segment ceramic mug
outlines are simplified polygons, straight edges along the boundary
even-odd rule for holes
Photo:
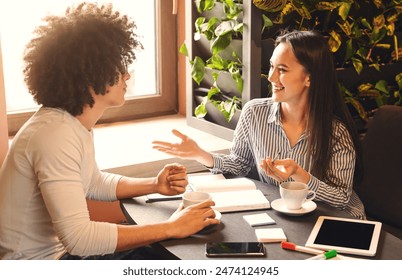
[[[316,195],[314,191],[308,189],[308,187],[306,184],[299,182],[295,182],[285,182],[280,185],[280,195],[286,207],[290,210],[296,210],[301,209],[303,204],[314,199]]]
[[[183,200],[183,204],[184,208],[185,208],[191,205],[200,203],[206,201],[211,200],[212,198],[210,194],[205,192],[200,192],[194,191],[196,192],[188,192],[184,193],[182,200]]]

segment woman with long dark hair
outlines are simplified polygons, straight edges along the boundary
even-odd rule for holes
[[[161,141],[154,141],[154,148],[175,156],[196,160],[208,167],[212,171],[246,176],[254,165],[259,166],[258,172],[261,181],[277,185],[284,181],[299,181],[307,184],[310,189],[316,192],[316,199],[343,210],[358,218],[365,218],[364,206],[353,190],[354,179],[359,177],[360,169],[360,152],[358,136],[346,106],[339,91],[332,53],[330,52],[327,41],[316,31],[292,31],[281,34],[276,40],[276,45],[270,61],[269,80],[272,86],[272,97],[253,99],[246,103],[235,131],[233,142],[229,155],[211,154],[200,148],[196,142],[175,129],[173,133],[181,139],[181,143],[169,143]]]

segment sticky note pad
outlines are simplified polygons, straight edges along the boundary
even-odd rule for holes
[[[259,242],[268,243],[287,241],[287,238],[282,228],[264,228],[262,229],[257,229],[256,228],[255,233]]]
[[[257,214],[247,215],[243,216],[243,217],[247,223],[251,226],[258,226],[275,224],[275,221],[266,213],[259,213],[261,214]]]

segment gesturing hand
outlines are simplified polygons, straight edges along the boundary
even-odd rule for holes
[[[294,174],[297,168],[297,164],[292,160],[291,159],[279,160],[273,160],[269,158],[261,161],[260,168],[261,168],[265,171],[266,175],[271,177],[275,179],[276,181],[280,182],[285,181],[291,176]]]
[[[293,180],[301,182],[306,183],[310,180],[310,174],[302,168],[292,159],[280,159],[272,161],[272,159],[268,158],[261,161],[260,168],[264,170],[267,176],[269,176],[280,182],[288,180],[291,177]]]
[[[165,153],[170,155],[185,159],[192,159],[197,160],[201,149],[195,141],[189,137],[183,134],[177,130],[173,130],[172,133],[176,136],[181,139],[181,143],[172,143],[161,141],[152,141],[153,148],[157,150]]]

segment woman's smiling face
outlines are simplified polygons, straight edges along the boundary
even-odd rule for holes
[[[299,102],[302,97],[306,98],[307,96],[310,83],[309,75],[305,70],[305,69],[297,60],[289,43],[281,43],[275,48],[270,61],[270,69],[268,79],[272,85],[272,97],[275,102],[287,102],[292,103],[292,101]]]

